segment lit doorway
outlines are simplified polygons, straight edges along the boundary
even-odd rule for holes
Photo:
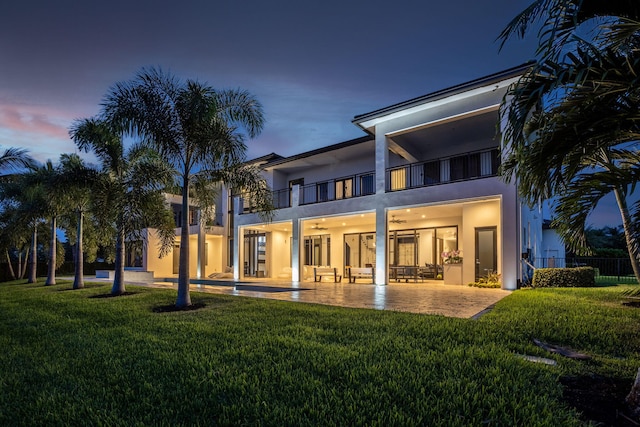
[[[487,276],[489,273],[497,271],[497,227],[480,227],[475,229],[476,268],[475,275],[476,280]]]
[[[244,236],[244,277],[258,277],[262,278],[267,277],[266,258],[267,258],[266,249],[266,233],[247,231]]]

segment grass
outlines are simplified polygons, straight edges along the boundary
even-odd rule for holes
[[[621,305],[623,287],[580,289],[519,290],[498,303],[493,311],[478,320],[335,307],[199,293],[192,293],[193,302],[206,304],[204,309],[186,312],[156,313],[153,309],[175,301],[175,291],[128,286],[133,295],[115,298],[94,298],[108,293],[109,285],[89,284],[86,289],[71,291],[69,282],[50,287],[9,282],[0,287],[0,425],[521,425],[581,425],[578,414],[562,401],[561,375],[602,375],[631,381],[640,363],[639,309]],[[532,337],[593,355],[592,361],[576,361],[549,354],[532,344]],[[557,367],[524,361],[518,353],[555,358]]]

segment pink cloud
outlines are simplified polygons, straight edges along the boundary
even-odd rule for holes
[[[24,105],[0,104],[0,128],[18,133],[27,133],[59,139],[68,139],[68,128],[72,121],[72,119],[62,111],[56,111],[44,107]]]

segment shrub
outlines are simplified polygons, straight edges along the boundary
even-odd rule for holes
[[[535,270],[533,277],[532,287],[536,288],[549,287],[590,287],[595,286],[595,270],[591,267],[577,267],[575,268],[540,268]]]
[[[491,271],[484,277],[479,278],[477,282],[468,283],[472,287],[487,288],[501,288],[501,275],[495,272]]]

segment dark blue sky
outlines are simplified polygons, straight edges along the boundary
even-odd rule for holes
[[[58,160],[60,153],[77,151],[66,133],[72,120],[96,115],[101,99],[111,85],[131,78],[143,66],[158,66],[180,77],[197,79],[217,88],[241,88],[250,91],[263,103],[267,120],[264,132],[256,139],[248,142],[250,158],[273,152],[287,156],[364,135],[350,122],[354,116],[518,65],[534,57],[535,40],[513,41],[500,53],[495,39],[505,25],[531,2],[527,0],[452,0],[445,2],[418,1],[342,0],[307,1],[295,0],[249,1],[191,0],[175,1],[163,0],[60,1],[24,0],[4,4],[0,16],[0,146],[27,147],[38,160]]]

